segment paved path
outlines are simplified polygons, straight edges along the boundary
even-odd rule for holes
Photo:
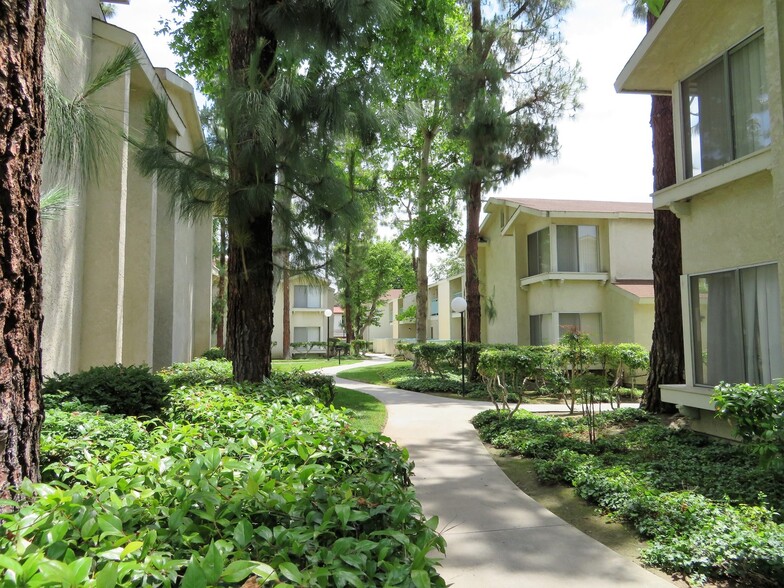
[[[337,377],[337,385],[368,393],[384,402],[388,411],[388,420],[384,433],[406,448],[415,462],[413,483],[426,516],[439,516],[439,529],[447,539],[447,557],[443,560],[441,573],[447,583],[455,588],[562,588],[571,584],[578,588],[633,587],[673,587],[669,582],[647,571],[576,529],[537,503],[516,487],[495,463],[479,439],[469,420],[477,413],[492,407],[492,403],[450,399],[350,381]],[[361,364],[319,370],[332,375]],[[371,363],[388,361],[378,358]]]

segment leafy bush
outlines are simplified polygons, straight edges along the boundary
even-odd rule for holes
[[[331,405],[335,396],[335,382],[333,377],[318,373],[312,373],[299,370],[294,370],[289,372],[274,372],[271,376],[271,381],[275,383],[280,387],[290,390],[295,386],[309,390],[315,395],[319,402],[327,406]]]
[[[716,406],[718,416],[730,419],[737,435],[747,441],[758,455],[762,465],[784,470],[784,380],[780,380],[772,385],[728,384],[723,382],[715,388],[712,399]]]
[[[350,586],[445,586],[428,552],[444,549],[444,540],[434,531],[438,521],[425,519],[409,485],[411,466],[404,451],[383,438],[351,429],[341,413],[323,408],[310,393],[301,395],[272,381],[259,385],[205,386],[181,387],[172,391],[168,422],[131,423],[135,421],[94,413],[72,425],[69,411],[50,410],[44,426],[48,484],[25,483],[19,490],[25,499],[14,513],[0,515],[4,531],[0,536],[0,582],[4,586],[235,586],[254,576],[254,585]],[[94,437],[107,440],[99,458],[92,454]],[[68,438],[72,451],[58,450],[61,438]],[[86,430],[93,438],[78,437]]]
[[[208,360],[222,360],[226,359],[225,353],[224,349],[217,347],[212,347],[203,353],[201,357]]]
[[[401,389],[425,393],[440,393],[461,395],[462,391],[462,381],[454,379],[443,379],[431,377],[400,377],[390,380],[396,387]],[[471,397],[475,397],[486,398],[486,393],[483,386],[475,383],[466,382],[466,396]]]
[[[497,410],[503,410],[510,416],[514,415],[522,402],[524,393],[531,383],[535,382],[540,385],[556,376],[558,369],[552,348],[544,347],[519,347],[512,349],[486,349],[481,352],[479,361],[478,370],[484,381],[488,395],[495,405]],[[515,408],[510,408],[510,402],[516,402]]]
[[[361,339],[355,339],[351,341],[351,347],[353,354],[359,356],[364,355],[367,351],[369,347],[369,342],[365,340]]]
[[[115,414],[156,416],[165,405],[170,385],[161,377],[151,373],[147,366],[124,366],[118,365],[94,367],[85,372],[73,374],[57,374],[46,380],[42,388],[42,393],[50,403],[56,399],[75,400],[91,405],[104,407],[105,411]]]
[[[173,387],[186,385],[209,384],[230,384],[234,382],[231,362],[226,360],[211,360],[204,358],[198,358],[189,363],[177,363],[168,368],[160,370],[159,375]]]

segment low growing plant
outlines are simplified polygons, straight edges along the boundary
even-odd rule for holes
[[[113,414],[157,416],[166,404],[170,386],[161,376],[151,373],[147,366],[126,366],[118,365],[94,367],[87,371],[74,374],[56,374],[45,381],[41,391],[48,403],[74,399],[86,404],[104,407],[104,410]]]

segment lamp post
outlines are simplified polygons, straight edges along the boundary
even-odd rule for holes
[[[326,351],[326,357],[328,361],[330,357],[329,349],[330,329],[330,319],[334,312],[330,309],[325,309],[323,314],[326,318],[327,326]]]
[[[465,348],[464,325],[464,316],[467,306],[467,302],[462,296],[457,296],[452,299],[450,306],[453,312],[457,312],[460,313],[461,325],[461,358],[462,396],[465,396]]]

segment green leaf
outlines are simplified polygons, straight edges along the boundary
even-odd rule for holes
[[[118,582],[118,565],[114,562],[108,562],[95,576],[95,588],[114,588]]]
[[[214,543],[211,543],[209,548],[204,558],[201,563],[202,568],[206,577],[207,583],[211,585],[216,583],[221,576],[224,566],[224,558]]]
[[[120,559],[124,559],[129,554],[140,549],[144,546],[144,542],[140,541],[130,541],[125,547],[120,554]]]
[[[0,568],[8,569],[14,573],[18,578],[22,578],[24,575],[22,565],[17,561],[5,555],[0,554]]]
[[[335,505],[335,511],[337,516],[341,522],[344,527],[347,524],[351,514],[351,509],[349,505],[343,504]]]
[[[296,565],[291,562],[285,562],[279,565],[279,569],[283,576],[294,582],[298,584],[302,582],[302,575]]]
[[[416,588],[430,588],[431,584],[430,578],[428,572],[424,570],[412,570],[411,575],[411,579],[414,584]]]
[[[184,575],[180,585],[181,588],[206,588],[208,584],[207,582],[205,573],[196,561],[192,560],[189,564]]]
[[[76,585],[81,585],[86,581],[91,571],[93,563],[92,559],[88,557],[82,557],[72,562],[68,565],[73,583]]]
[[[73,580],[73,575],[67,564],[56,560],[47,560],[41,562],[37,568],[42,577],[48,582],[63,586],[70,586],[74,584]]]
[[[245,560],[239,560],[230,563],[223,571],[220,578],[224,582],[232,583],[243,582],[250,574],[255,574],[261,578],[267,578],[272,581],[278,578],[273,569],[269,566],[260,562]]]
[[[242,548],[246,547],[252,540],[254,534],[252,524],[246,519],[242,519],[236,526],[233,533],[233,537],[236,543]]]
[[[123,531],[122,522],[117,516],[109,513],[105,513],[98,516],[97,520],[99,528],[102,530],[105,536],[120,536],[124,535]]]

